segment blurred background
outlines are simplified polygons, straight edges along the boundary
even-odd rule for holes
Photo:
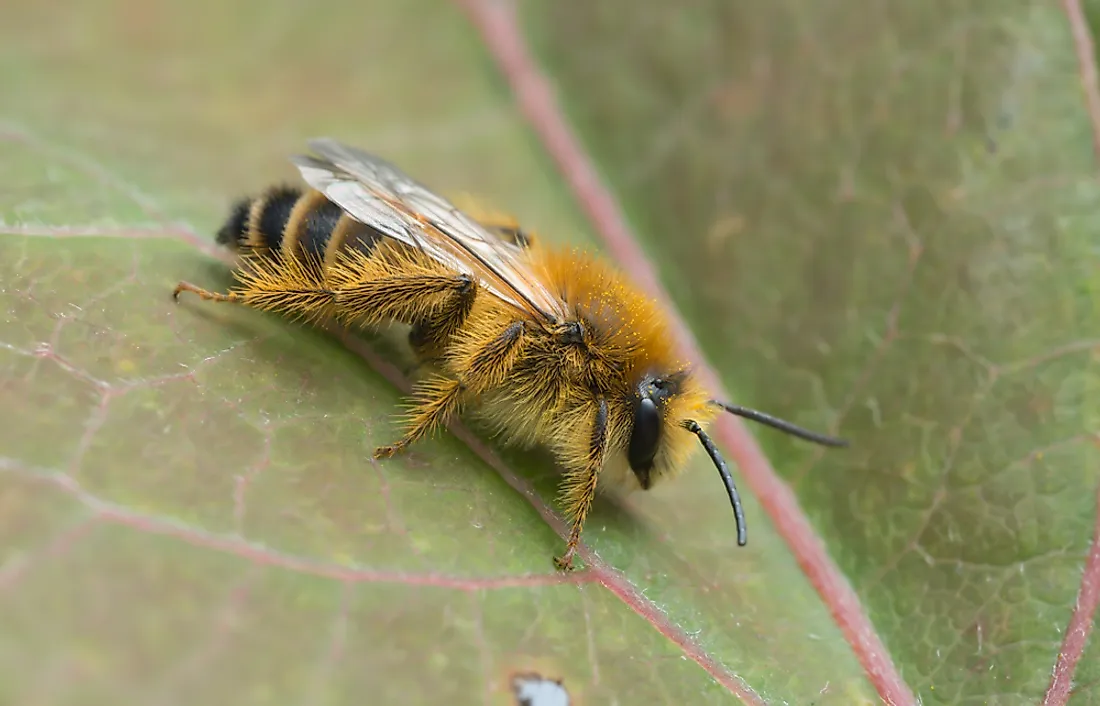
[[[1100,549],[1085,575],[1098,510],[1100,398],[1096,116],[1089,116],[1089,16],[1100,17],[1100,3],[1079,3],[687,0],[683,3],[405,0],[350,3],[76,0],[54,5],[8,0],[0,11],[0,637],[0,704],[512,704],[515,672],[560,678],[574,704],[965,704],[1100,703],[1100,655],[1082,585],[1100,586]],[[374,464],[369,450],[392,437],[401,393],[386,341],[366,334],[369,348],[252,311],[170,300],[178,279],[220,289],[231,282],[212,240],[234,198],[298,176],[286,159],[321,134],[382,154],[438,190],[480,195],[547,238],[605,251],[639,248],[734,400],[851,440],[851,449],[830,452],[755,426],[750,430],[796,498],[810,528],[759,499],[766,471],[735,473],[747,503],[751,543],[739,550],[725,493],[702,455],[679,481],[641,496],[600,500],[584,531],[597,562],[572,578],[554,574],[556,472],[548,458],[440,434],[404,458]],[[582,150],[626,217],[633,240],[608,242],[527,111],[538,76],[510,74],[501,47],[529,51]],[[842,604],[849,585],[860,605]]]

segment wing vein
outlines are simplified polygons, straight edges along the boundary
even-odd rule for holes
[[[348,146],[329,138],[316,138],[308,143],[317,156],[297,155],[291,158],[304,180],[356,219],[374,228],[386,236],[418,249],[449,268],[476,277],[481,285],[500,300],[535,318],[552,323],[567,316],[564,301],[546,288],[521,250],[513,248],[447,200],[379,156]]]

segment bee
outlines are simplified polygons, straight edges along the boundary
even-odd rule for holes
[[[726,461],[705,430],[722,411],[745,417],[809,441],[829,446],[847,446],[846,441],[808,431],[769,414],[713,399],[675,351],[666,313],[632,284],[624,273],[589,252],[544,244],[510,219],[472,216],[382,158],[326,137],[308,141],[312,154],[291,157],[308,188],[278,186],[237,203],[216,238],[241,256],[234,284],[227,293],[212,292],[181,280],[173,296],[190,291],[205,300],[236,303],[313,322],[334,319],[346,326],[409,325],[409,345],[430,370],[413,384],[400,438],[373,451],[377,460],[394,456],[457,417],[470,413],[506,444],[547,447],[564,470],[558,497],[571,526],[564,552],[553,559],[559,570],[570,570],[598,487],[615,486],[646,490],[679,474],[700,445],[718,470],[734,510],[739,547],[748,542],[742,504]]]

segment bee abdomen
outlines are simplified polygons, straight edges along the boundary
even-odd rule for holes
[[[331,264],[339,250],[347,247],[369,251],[378,239],[384,237],[380,232],[354,219],[320,192],[285,186],[274,186],[259,196],[244,199],[235,204],[229,217],[218,233],[216,241],[235,250],[298,256],[304,253],[322,259],[326,265]]]
[[[293,187],[277,186],[269,189],[259,196],[245,198],[235,204],[229,217],[217,234],[217,241],[236,250],[247,251],[280,250],[286,226],[295,204],[302,198],[301,190]]]
[[[239,250],[246,245],[245,241],[247,237],[249,216],[253,198],[244,198],[235,203],[229,217],[218,231],[216,237],[216,242],[221,245],[226,246],[234,250]]]

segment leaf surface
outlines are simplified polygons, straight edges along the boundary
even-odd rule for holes
[[[373,464],[370,449],[393,438],[400,394],[383,366],[333,336],[248,310],[169,297],[180,278],[223,289],[227,270],[209,246],[232,197],[296,176],[286,160],[309,136],[327,134],[381,152],[435,187],[485,195],[550,238],[597,244],[522,121],[472,30],[455,7],[441,0],[357,3],[317,13],[293,2],[71,2],[63,14],[25,0],[8,3],[0,33],[0,73],[8,78],[0,118],[0,298],[4,313],[0,334],[0,623],[0,701],[17,703],[364,703],[511,703],[507,676],[519,670],[560,678],[580,703],[740,703],[731,689],[774,703],[873,704],[874,694],[837,627],[752,498],[747,498],[753,543],[737,550],[727,500],[702,456],[680,482],[642,496],[599,502],[585,535],[599,559],[594,569],[562,581],[550,566],[563,541],[545,519],[558,479],[544,455],[498,449],[503,463],[447,433],[422,444],[405,458]],[[378,352],[391,353],[386,337],[368,337]]]

